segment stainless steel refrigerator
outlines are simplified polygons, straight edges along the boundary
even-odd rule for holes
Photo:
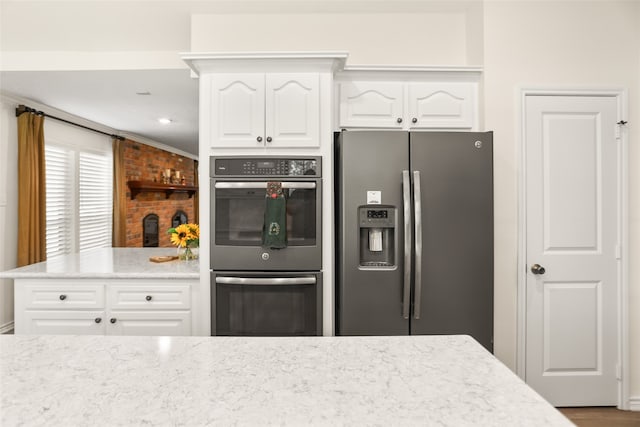
[[[466,334],[473,337],[489,350],[493,352],[493,197],[492,132],[417,132],[348,130],[335,135],[336,165],[336,273],[336,330],[339,335]]]

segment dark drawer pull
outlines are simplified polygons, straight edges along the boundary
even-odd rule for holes
[[[110,321],[110,323],[115,324],[117,320],[116,318],[111,318]]]
[[[96,318],[94,319],[95,323],[101,323],[101,321],[102,319],[98,317],[99,318]]]
[[[67,296],[63,294],[62,293],[59,297],[60,300],[62,301],[66,300]]]
[[[150,301],[152,300],[152,296],[150,295],[148,295],[145,297],[146,301]]]

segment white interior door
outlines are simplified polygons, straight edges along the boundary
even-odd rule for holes
[[[525,99],[526,211],[526,328],[525,381],[555,406],[593,406],[614,405],[618,403],[617,366],[619,362],[618,297],[620,290],[620,204],[618,160],[620,145],[617,127],[618,108],[616,96],[559,96],[528,95]],[[536,264],[545,270],[535,270]]]

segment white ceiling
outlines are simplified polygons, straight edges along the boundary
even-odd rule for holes
[[[120,133],[137,135],[194,155],[198,154],[198,80],[191,77],[189,69],[165,70],[62,71],[0,71],[0,88],[3,92],[40,103],[107,126]],[[156,120],[161,117],[171,118],[172,123],[163,126]],[[150,93],[141,96],[137,93]]]

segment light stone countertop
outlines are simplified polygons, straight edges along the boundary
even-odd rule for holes
[[[168,256],[177,255],[177,249],[172,247],[167,248],[102,248],[58,257],[42,262],[18,268],[0,273],[0,278],[27,279],[75,278],[96,279],[116,278],[125,279],[130,278],[145,279],[199,279],[199,260],[185,261],[176,260],[160,263],[148,261],[151,256]]]
[[[284,425],[299,426],[357,426],[364,425],[399,426],[572,426],[570,422],[469,336],[342,337],[147,337],[83,336],[4,336],[0,338],[0,424],[4,426],[198,426],[205,425],[228,426]]]

